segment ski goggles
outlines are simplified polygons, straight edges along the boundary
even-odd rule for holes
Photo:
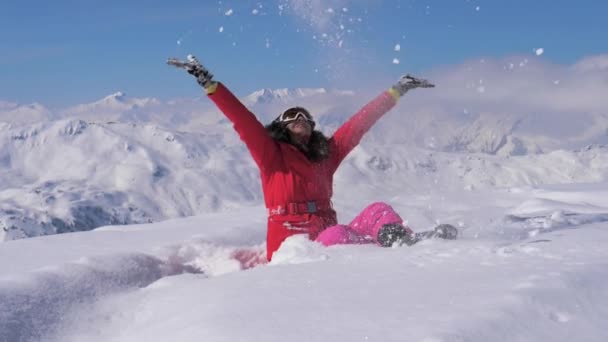
[[[279,117],[279,122],[284,123],[288,123],[300,119],[298,118],[302,118],[314,125],[314,121],[312,117],[307,111],[302,108],[291,108],[282,113]]]

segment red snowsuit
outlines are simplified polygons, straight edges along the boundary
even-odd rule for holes
[[[267,255],[268,261],[286,238],[292,235],[306,233],[314,240],[321,231],[327,227],[337,224],[336,212],[332,209],[331,200],[333,192],[333,176],[341,162],[360,141],[362,137],[378,119],[396,104],[398,96],[388,91],[383,93],[366,105],[339,128],[329,140],[330,157],[318,163],[311,162],[298,148],[293,145],[272,139],[266,129],[246,107],[222,84],[218,83],[217,88],[208,96],[234,125],[235,129],[248,148],[260,171],[265,204],[269,211],[267,231]]]

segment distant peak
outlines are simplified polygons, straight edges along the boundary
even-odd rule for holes
[[[121,105],[125,104],[128,100],[125,93],[121,91],[118,91],[114,93],[109,95],[94,103],[92,104],[103,105]]]
[[[117,99],[121,98],[126,97],[126,94],[124,92],[120,91],[119,91],[107,96],[106,95],[106,99],[117,98]]]
[[[37,102],[34,102],[24,106],[27,108],[32,109],[44,109],[45,107],[41,104]]]
[[[253,92],[250,95],[246,96],[246,99],[251,102],[258,103],[263,103],[270,102],[276,100],[285,101],[297,98],[305,97],[314,95],[319,94],[324,94],[328,91],[324,88],[282,88],[276,89],[264,88]]]

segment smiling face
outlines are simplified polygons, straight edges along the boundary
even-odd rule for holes
[[[307,110],[301,107],[294,107],[287,110],[279,116],[278,121],[282,123],[286,129],[292,141],[296,142],[302,145],[306,145],[308,142],[313,131],[315,124],[313,118]]]
[[[305,144],[307,143],[312,133],[313,128],[309,121],[302,117],[299,118],[290,122],[286,126],[287,130],[292,140]]]

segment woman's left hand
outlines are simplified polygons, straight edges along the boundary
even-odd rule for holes
[[[402,76],[399,80],[393,87],[401,96],[405,94],[409,90],[417,88],[431,88],[436,86],[427,80],[413,77],[408,74]]]

